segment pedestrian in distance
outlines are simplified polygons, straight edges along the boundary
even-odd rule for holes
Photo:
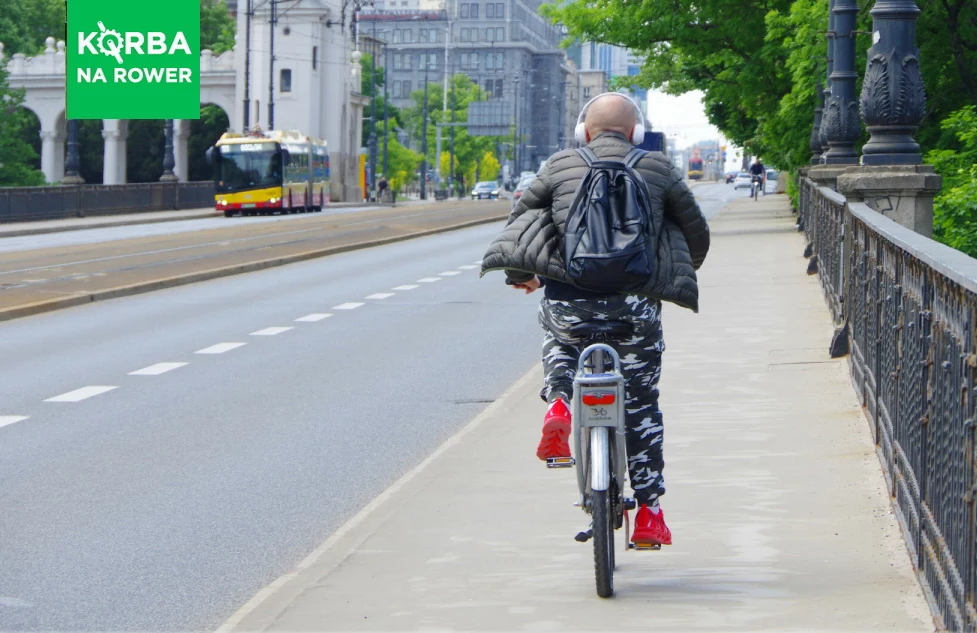
[[[384,175],[381,175],[378,184],[378,202],[383,201],[385,192],[388,187],[388,182]]]
[[[483,257],[482,274],[495,270],[505,270],[506,283],[529,294],[543,287],[538,319],[543,331],[542,359],[545,377],[540,396],[549,404],[536,454],[540,460],[570,456],[570,410],[575,372],[584,341],[570,335],[571,327],[584,321],[605,320],[627,321],[633,325],[633,336],[617,343],[625,381],[628,470],[638,508],[632,542],[663,546],[673,542],[658,499],[665,493],[663,474],[663,417],[658,405],[662,354],[665,349],[661,321],[662,300],[698,312],[698,285],[695,271],[703,264],[710,242],[708,223],[679,172],[661,152],[644,152],[633,147],[643,141],[643,117],[637,105],[622,93],[605,93],[592,99],[583,109],[576,132],[578,142],[587,144],[584,153],[571,149],[558,152],[549,159],[513,207],[504,231],[494,240]],[[565,252],[569,216],[588,202],[575,200],[582,183],[598,165],[590,166],[594,160],[626,162],[643,181],[646,188],[637,206],[646,223],[649,266],[646,276],[638,276],[628,291],[621,291],[613,278],[605,289],[593,284],[582,288],[572,266],[567,267]]]

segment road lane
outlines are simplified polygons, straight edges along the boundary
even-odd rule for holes
[[[503,286],[499,275],[478,281],[477,270],[457,268],[477,261],[499,225],[492,225],[68,310],[0,324],[4,379],[0,385],[0,416],[27,416],[0,429],[0,630],[180,630],[213,628],[263,585],[288,570],[333,530],[449,436],[537,361],[539,340],[534,300]],[[188,363],[175,370],[137,376],[129,374],[165,363]],[[246,343],[222,354],[194,354],[220,343]],[[416,284],[419,279],[452,271],[438,283]],[[269,328],[292,328],[271,336],[251,336]],[[332,317],[300,322],[296,319],[329,313]],[[346,312],[334,309],[344,304],[363,304]]]

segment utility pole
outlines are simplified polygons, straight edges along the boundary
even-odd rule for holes
[[[448,78],[448,65],[449,63],[448,50],[451,33],[451,23],[449,18],[445,34],[444,65],[443,92],[442,123],[446,122],[447,112]],[[439,189],[444,189],[442,182],[443,174],[441,174],[440,161],[442,142],[442,128],[439,126],[436,131],[435,177]]]
[[[519,92],[520,76],[514,79],[515,90],[514,88],[514,119],[513,142],[513,174],[517,179],[520,172],[518,161],[519,160],[518,151],[519,121],[519,103],[518,96]]]
[[[450,142],[449,165],[450,181],[453,187],[455,183],[455,126],[450,126]],[[452,91],[449,115],[451,121],[449,122],[454,123],[455,109],[455,102],[456,98],[454,93]]]
[[[375,195],[376,184],[377,148],[377,124],[376,91],[376,58],[377,49],[374,48],[374,52],[371,56],[371,133],[369,139],[370,180],[369,185],[371,196]],[[376,15],[374,15],[372,21],[373,31],[372,29],[373,43],[374,47],[376,46]]]
[[[387,90],[388,82],[387,71],[389,68],[389,48],[385,43],[384,48],[384,55],[385,59],[384,70],[383,99],[384,97],[384,127],[383,156],[383,172],[389,181],[389,163],[388,142],[389,138],[388,121],[388,94]]]
[[[274,63],[275,59],[274,50],[274,42],[275,28],[277,23],[276,6],[277,0],[269,0],[270,6],[270,56],[269,79],[268,127],[268,130],[274,130]]]
[[[246,13],[245,63],[243,118],[243,132],[247,132],[250,127],[250,94],[249,90],[250,84],[250,50],[251,20],[253,11],[252,4],[252,0],[247,0]]]
[[[425,71],[424,100],[422,130],[422,154],[421,173],[420,196],[422,200],[426,200],[427,154],[427,137],[426,132],[427,128],[428,108],[428,73],[429,65],[425,58]]]

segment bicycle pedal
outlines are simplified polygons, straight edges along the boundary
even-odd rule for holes
[[[660,550],[662,546],[659,544],[635,543],[633,542],[629,544],[629,549],[633,549],[637,551],[655,551]]]
[[[593,533],[592,529],[588,529],[588,530],[580,532],[573,538],[578,542],[584,543],[588,541],[592,537]]]
[[[546,468],[564,468],[573,467],[576,463],[574,457],[551,457],[546,459]]]

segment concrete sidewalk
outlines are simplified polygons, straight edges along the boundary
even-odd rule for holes
[[[587,525],[587,516],[572,505],[577,496],[573,471],[547,471],[534,456],[544,406],[537,396],[541,372],[529,373],[459,434],[341,529],[291,572],[273,582],[226,622],[221,630],[336,631],[932,631],[934,626],[889,505],[865,419],[853,395],[845,361],[827,358],[831,324],[815,277],[806,276],[802,237],[796,234],[784,195],[735,201],[712,224],[714,247],[701,273],[701,315],[670,307],[665,311],[666,353],[662,385],[668,493],[662,502],[676,543],[660,552],[618,553],[615,599],[595,597],[592,545],[575,543],[572,536]]]

